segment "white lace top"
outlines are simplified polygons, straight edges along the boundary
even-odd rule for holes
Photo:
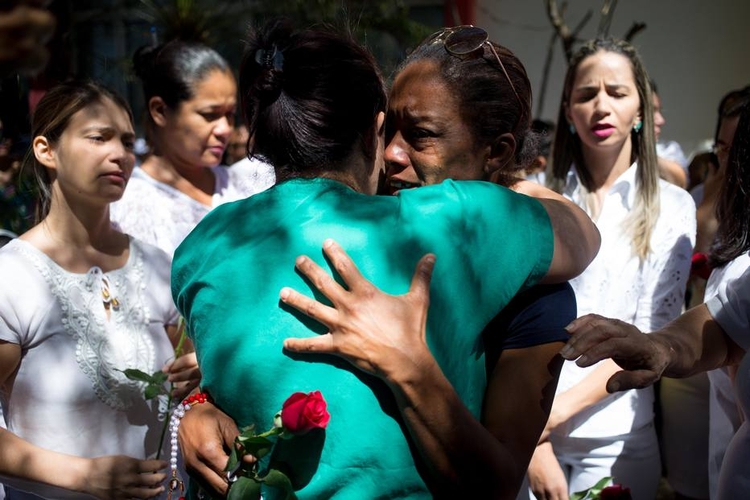
[[[591,265],[577,278],[571,281],[576,294],[579,315],[594,313],[628,322],[647,332],[655,330],[678,316],[681,312],[695,238],[696,227],[695,206],[688,192],[660,180],[660,214],[651,237],[651,252],[642,264],[633,252],[629,235],[623,228],[623,222],[634,207],[636,163],[618,178],[605,197],[600,215],[596,223],[601,235],[601,249]],[[625,434],[650,423],[653,418],[653,390],[649,388],[610,395],[592,407],[581,412],[560,428],[556,433],[578,437],[605,437]],[[580,368],[573,362],[565,361],[556,392],[564,392],[583,379],[596,367]],[[571,171],[564,194],[586,210],[582,189],[576,173]]]
[[[184,238],[211,209],[221,204],[245,198],[269,188],[275,181],[275,174],[271,166],[259,160],[248,160],[229,167],[212,167],[216,182],[211,207],[204,205],[172,187],[154,179],[140,168],[134,170],[122,199],[111,205],[111,218],[122,231],[146,242],[157,246],[171,255]]]
[[[22,358],[9,392],[3,394],[2,403],[8,429],[24,439],[43,448],[85,457],[119,454],[140,458],[154,457],[162,427],[158,410],[167,400],[144,401],[142,383],[128,380],[120,370],[135,368],[150,374],[157,371],[174,355],[164,325],[176,324],[178,315],[170,294],[170,259],[164,252],[131,238],[129,259],[123,268],[105,273],[96,266],[84,274],[71,273],[61,268],[45,254],[24,240],[14,239],[0,250],[0,340],[21,345]],[[44,497],[72,498],[77,496],[42,485],[25,485],[3,478],[5,485],[26,489]],[[109,319],[103,298],[105,288],[110,294]]]

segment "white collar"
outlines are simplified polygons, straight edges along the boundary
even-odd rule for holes
[[[636,185],[637,162],[635,162],[621,174],[620,174],[608,191],[607,196],[619,195],[624,208],[630,210],[635,203]],[[572,201],[583,207],[583,187],[574,164],[568,172],[565,189],[564,193],[570,197]]]

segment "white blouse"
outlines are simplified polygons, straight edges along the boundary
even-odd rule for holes
[[[695,204],[687,192],[664,181],[659,182],[660,213],[651,236],[651,252],[643,262],[633,252],[629,234],[623,224],[633,208],[636,194],[636,164],[632,164],[615,182],[605,197],[599,218],[596,223],[601,235],[601,248],[596,258],[582,274],[571,282],[576,294],[579,316],[594,313],[631,323],[646,333],[655,330],[677,317],[681,312],[695,239],[696,227]],[[652,422],[654,397],[652,388],[612,394],[572,418],[557,430],[556,434],[574,437],[605,437],[622,435],[638,429]],[[556,393],[565,392],[578,383],[597,367],[580,368],[571,361],[565,361],[560,377]],[[564,194],[588,212],[578,175],[571,169]]]
[[[739,346],[746,351],[750,348],[750,268],[737,279],[723,282],[717,289],[716,296],[706,302],[709,312],[730,338]],[[715,500],[731,500],[739,498],[746,498],[750,487],[750,469],[747,465],[750,461],[750,422],[744,420],[730,442],[722,461],[717,494]],[[750,415],[750,357],[746,354],[739,366],[735,382],[736,397],[741,409],[745,415]]]
[[[709,406],[708,474],[710,498],[715,498],[718,490],[719,474],[726,450],[732,438],[742,423],[739,408],[736,401],[733,384],[725,367],[707,372],[710,383]],[[750,266],[750,255],[744,253],[722,267],[713,270],[707,282],[704,298],[707,302],[718,295],[720,287],[724,287],[730,282],[740,277]]]
[[[159,370],[174,354],[164,326],[177,324],[178,314],[170,295],[170,260],[164,252],[131,238],[129,259],[123,267],[106,273],[96,266],[82,274],[68,272],[35,247],[22,239],[13,240],[0,250],[0,339],[21,346],[22,360],[2,403],[8,429],[20,437],[42,448],[78,456],[125,455],[143,459],[155,456],[159,443],[166,398],[144,401],[143,383],[127,379],[121,371],[132,367],[151,374]],[[53,498],[81,498],[76,494],[48,486],[3,478],[5,485]],[[109,316],[104,303],[105,290],[110,295]],[[11,498],[27,498],[16,491]]]
[[[212,168],[216,183],[211,207],[204,205],[174,188],[155,179],[138,167],[134,169],[122,199],[110,206],[112,220],[121,231],[160,248],[171,256],[182,241],[212,208],[225,203],[242,199],[262,191],[274,184],[275,174],[271,166],[259,160],[249,160],[229,167],[218,166]]]

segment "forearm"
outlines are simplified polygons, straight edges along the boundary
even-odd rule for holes
[[[610,394],[606,391],[606,383],[612,375],[621,369],[610,358],[603,361],[587,376],[572,388],[555,396],[546,431],[551,431],[577,414],[601,401]],[[548,432],[542,435],[542,441],[548,437]]]
[[[681,378],[728,365],[738,363],[745,352],[727,336],[716,321],[712,317],[706,305],[702,304],[691,309],[661,329],[649,335],[649,339],[655,343],[656,348],[663,352],[668,361],[663,376]]]
[[[519,471],[514,458],[504,446],[470,413],[433,359],[409,376],[397,382],[392,380],[388,382],[394,393],[403,418],[417,448],[424,459],[431,473],[430,488],[439,497],[459,497],[515,498],[518,484],[511,479],[522,476],[523,471]]]
[[[7,430],[0,428],[0,474],[10,479],[18,479],[45,484],[73,491],[82,492],[86,483],[86,478],[90,460],[85,458],[65,454],[38,447],[24,440]]]

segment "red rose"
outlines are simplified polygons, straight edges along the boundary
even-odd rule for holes
[[[630,489],[623,486],[619,484],[613,484],[602,489],[600,493],[599,500],[632,500]]]
[[[330,415],[327,409],[327,404],[319,391],[313,391],[307,394],[299,392],[293,394],[282,404],[281,418],[284,429],[290,433],[296,435],[301,435],[306,433],[315,428],[325,428],[330,420]]]

